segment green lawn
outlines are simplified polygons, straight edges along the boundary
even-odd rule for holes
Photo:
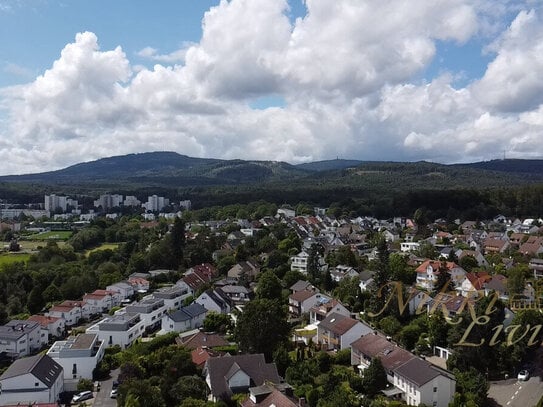
[[[37,233],[32,235],[26,236],[26,239],[31,240],[45,241],[50,240],[62,240],[60,241],[68,240],[72,235],[72,231],[48,231],[50,232]]]
[[[92,249],[86,251],[85,256],[88,256],[90,253],[101,250],[105,250],[109,249],[110,250],[114,250],[118,249],[118,248],[121,243],[104,243],[99,246]]]
[[[10,264],[16,262],[27,262],[30,257],[30,254],[26,253],[0,253],[0,267],[5,264]]]

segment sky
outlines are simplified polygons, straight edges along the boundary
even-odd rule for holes
[[[536,0],[216,0],[150,2],[141,0],[0,0],[0,175],[42,172],[104,157],[152,151],[172,151],[196,157],[287,161],[294,164],[334,158],[452,163],[507,158],[543,158],[543,2]]]

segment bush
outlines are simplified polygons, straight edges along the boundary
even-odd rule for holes
[[[80,379],[77,385],[77,390],[78,392],[87,391],[93,391],[94,389],[94,385],[92,380],[83,378],[81,379]]]

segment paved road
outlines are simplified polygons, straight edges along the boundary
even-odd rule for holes
[[[497,406],[508,407],[534,407],[543,395],[543,383],[540,376],[535,376],[524,382],[519,382],[513,379],[496,383],[491,383],[489,391],[489,397],[495,400]]]
[[[119,373],[118,369],[111,371],[111,378],[107,380],[101,382],[101,387],[99,392],[94,393],[95,395],[93,405],[95,407],[116,407],[117,405],[116,399],[110,399],[110,393],[112,389],[112,384],[113,380],[117,378]]]

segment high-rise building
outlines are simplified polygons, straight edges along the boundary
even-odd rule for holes
[[[67,206],[68,205],[67,198],[66,196],[58,196],[54,194],[50,195],[45,195],[44,202],[44,209],[48,211],[54,212],[60,209],[62,212],[66,212]]]
[[[165,206],[169,205],[169,200],[168,198],[160,197],[156,195],[153,195],[148,197],[148,201],[145,203],[143,205],[147,211],[157,212],[158,211],[162,210]]]

